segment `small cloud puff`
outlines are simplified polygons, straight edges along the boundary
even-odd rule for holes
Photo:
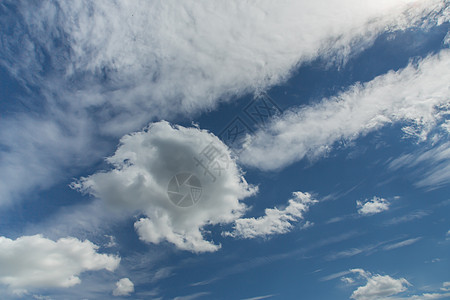
[[[127,296],[134,292],[134,285],[132,281],[130,279],[126,278],[123,278],[116,282],[116,287],[113,291],[113,296]]]
[[[379,213],[388,210],[390,205],[389,201],[383,198],[378,197],[374,196],[371,200],[366,199],[365,202],[359,201],[357,201],[358,213],[362,215],[371,215]]]

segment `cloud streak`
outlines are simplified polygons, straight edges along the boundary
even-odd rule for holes
[[[71,2],[61,1],[31,3],[12,1],[3,2],[0,7],[5,17],[1,19],[0,27],[9,29],[1,32],[0,65],[21,83],[27,95],[20,100],[29,110],[25,113],[14,111],[0,120],[1,159],[0,164],[0,204],[6,204],[37,188],[45,189],[63,177],[63,170],[70,171],[69,178],[82,168],[105,156],[112,145],[107,141],[143,127],[152,120],[197,114],[232,98],[266,89],[287,79],[296,67],[320,56],[343,62],[348,56],[369,46],[381,32],[431,24],[439,24],[445,20],[445,0],[414,1],[392,0],[373,1],[347,0],[338,2],[329,0],[315,2],[286,0],[281,3],[248,1],[230,1],[223,3],[165,1],[161,2],[137,1],[122,2],[96,1]],[[19,178],[28,177],[26,183]]]
[[[351,141],[390,124],[399,123],[409,128],[415,128],[414,132],[408,131],[420,140],[425,140],[429,132],[445,118],[449,111],[448,103],[450,92],[450,75],[447,71],[450,67],[450,51],[446,49],[435,55],[429,56],[416,64],[412,63],[405,68],[396,72],[392,71],[364,84],[356,84],[343,93],[314,105],[292,109],[279,118],[273,120],[272,124],[250,137],[240,159],[244,164],[266,170],[278,169],[307,157],[317,157],[325,154],[332,150],[333,146],[340,141]]]
[[[288,201],[288,205],[284,209],[272,208],[265,209],[265,215],[257,218],[240,218],[235,221],[233,232],[224,232],[222,235],[246,239],[250,239],[260,237],[267,237],[278,234],[284,234],[293,229],[293,223],[303,219],[303,214],[308,211],[310,206],[319,201],[313,199],[309,193],[296,192],[292,193],[294,197]]]

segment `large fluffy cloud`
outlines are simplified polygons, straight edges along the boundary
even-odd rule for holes
[[[117,267],[120,261],[118,256],[97,253],[98,247],[89,241],[81,241],[75,238],[62,238],[56,241],[51,240],[39,235],[32,236],[23,236],[14,240],[4,237],[0,237],[0,283],[7,286],[14,292],[23,292],[27,289],[55,287],[70,287],[82,282],[78,276],[83,272],[105,269],[113,272]]]
[[[308,155],[315,156],[325,153],[331,149],[336,142],[343,140],[353,140],[388,124],[399,123],[405,124],[404,131],[417,137],[421,140],[425,140],[429,132],[445,119],[449,112],[450,83],[450,50],[446,49],[436,55],[430,56],[397,72],[390,72],[364,84],[357,84],[348,90],[330,99],[326,99],[315,105],[290,110],[278,119],[274,120],[270,126],[251,137],[240,157],[241,161],[249,165],[267,170],[279,168],[303,158]],[[446,177],[441,175],[437,180]]]
[[[257,189],[247,184],[235,162],[230,156],[228,148],[214,135],[198,128],[175,127],[166,122],[158,122],[150,125],[146,130],[124,136],[119,147],[113,156],[106,160],[114,166],[112,170],[98,173],[82,179],[73,185],[79,190],[86,191],[99,198],[103,199],[113,207],[117,207],[122,210],[139,211],[147,215],[135,223],[135,228],[142,240],[155,244],[165,241],[175,244],[178,248],[197,252],[217,250],[219,246],[205,239],[201,230],[207,224],[229,223],[240,217],[246,208],[239,200],[254,194]]]
[[[288,201],[288,205],[282,209],[274,208],[265,210],[265,215],[257,218],[242,218],[235,221],[234,230],[231,232],[225,232],[223,235],[242,238],[247,238],[266,237],[277,234],[283,234],[289,232],[294,226],[291,224],[303,218],[303,213],[307,211],[311,205],[317,202],[309,193],[295,192],[293,194],[294,197]]]
[[[446,0],[412,1],[399,0],[289,1],[278,2],[264,1],[202,1],[124,1],[120,2],[102,1],[47,1],[41,2],[3,1],[0,7],[1,17],[0,64],[23,85],[30,96],[21,97],[20,102],[24,105],[16,108],[0,120],[0,149],[3,158],[0,162],[0,203],[5,203],[34,187],[47,187],[60,177],[64,169],[75,172],[76,168],[89,163],[105,154],[105,136],[119,137],[128,132],[139,129],[154,118],[167,118],[182,114],[189,114],[214,107],[219,101],[272,86],[286,79],[294,68],[304,62],[322,55],[338,61],[344,60],[350,53],[367,47],[380,32],[412,26],[426,16],[426,24],[440,24],[445,18]]]

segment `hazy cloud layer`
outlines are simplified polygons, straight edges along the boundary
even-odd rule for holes
[[[62,177],[62,170],[74,172],[105,155],[105,136],[119,137],[131,131],[140,129],[151,120],[196,113],[215,107],[218,102],[273,86],[285,80],[298,65],[322,55],[336,62],[345,61],[348,56],[369,46],[380,32],[410,27],[440,24],[446,20],[446,1],[360,0],[330,1],[241,1],[213,2],[140,1],[112,2],[111,1],[69,1],[35,2],[5,1],[0,5],[2,15],[0,26],[6,29],[1,32],[0,64],[24,86],[30,96],[24,96],[19,99],[23,105],[1,118],[0,204],[5,204],[34,188],[47,188]]]

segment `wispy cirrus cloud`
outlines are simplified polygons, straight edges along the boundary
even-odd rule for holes
[[[390,124],[396,123],[416,128],[414,132],[408,131],[420,140],[426,140],[429,132],[445,120],[449,112],[448,102],[450,94],[450,75],[447,71],[450,67],[450,50],[445,49],[435,55],[431,55],[416,64],[412,63],[403,69],[380,76],[367,83],[354,85],[346,91],[328,99],[323,99],[320,103],[310,106],[291,109],[278,118],[274,119],[269,126],[249,137],[245,148],[239,157],[242,163],[265,170],[278,169],[307,157],[317,157],[325,154],[332,150],[334,145],[341,140],[351,141]]]
[[[444,186],[450,182],[450,142],[442,142],[435,145],[433,144],[428,146],[424,149],[418,150],[412,153],[405,154],[393,160],[389,164],[389,168],[392,170],[407,169],[413,171],[413,179],[417,181],[415,184],[419,187],[423,187],[432,190]],[[445,137],[439,138],[445,141]],[[450,130],[446,129],[448,135]],[[445,125],[449,122],[443,124]]]
[[[62,178],[76,174],[79,169],[100,159],[112,149],[110,138],[116,139],[124,134],[142,128],[151,120],[198,114],[234,97],[265,89],[286,80],[297,66],[320,56],[343,62],[348,56],[369,46],[379,34],[387,30],[395,30],[428,24],[440,24],[445,21],[446,0],[414,1],[389,0],[375,1],[347,0],[338,2],[283,1],[283,3],[254,2],[198,3],[190,0],[181,5],[174,1],[153,2],[139,1],[113,3],[106,1],[66,2],[31,2],[3,1],[0,7],[2,15],[0,26],[7,29],[1,31],[0,65],[21,83],[28,95],[20,99],[27,109],[11,112],[0,120],[1,161],[0,166],[0,204],[5,204],[36,188],[46,188]]]
[[[401,216],[395,217],[383,223],[388,226],[390,225],[394,225],[398,224],[412,221],[416,220],[421,219],[431,214],[431,211],[423,210],[418,210],[406,214]]]

